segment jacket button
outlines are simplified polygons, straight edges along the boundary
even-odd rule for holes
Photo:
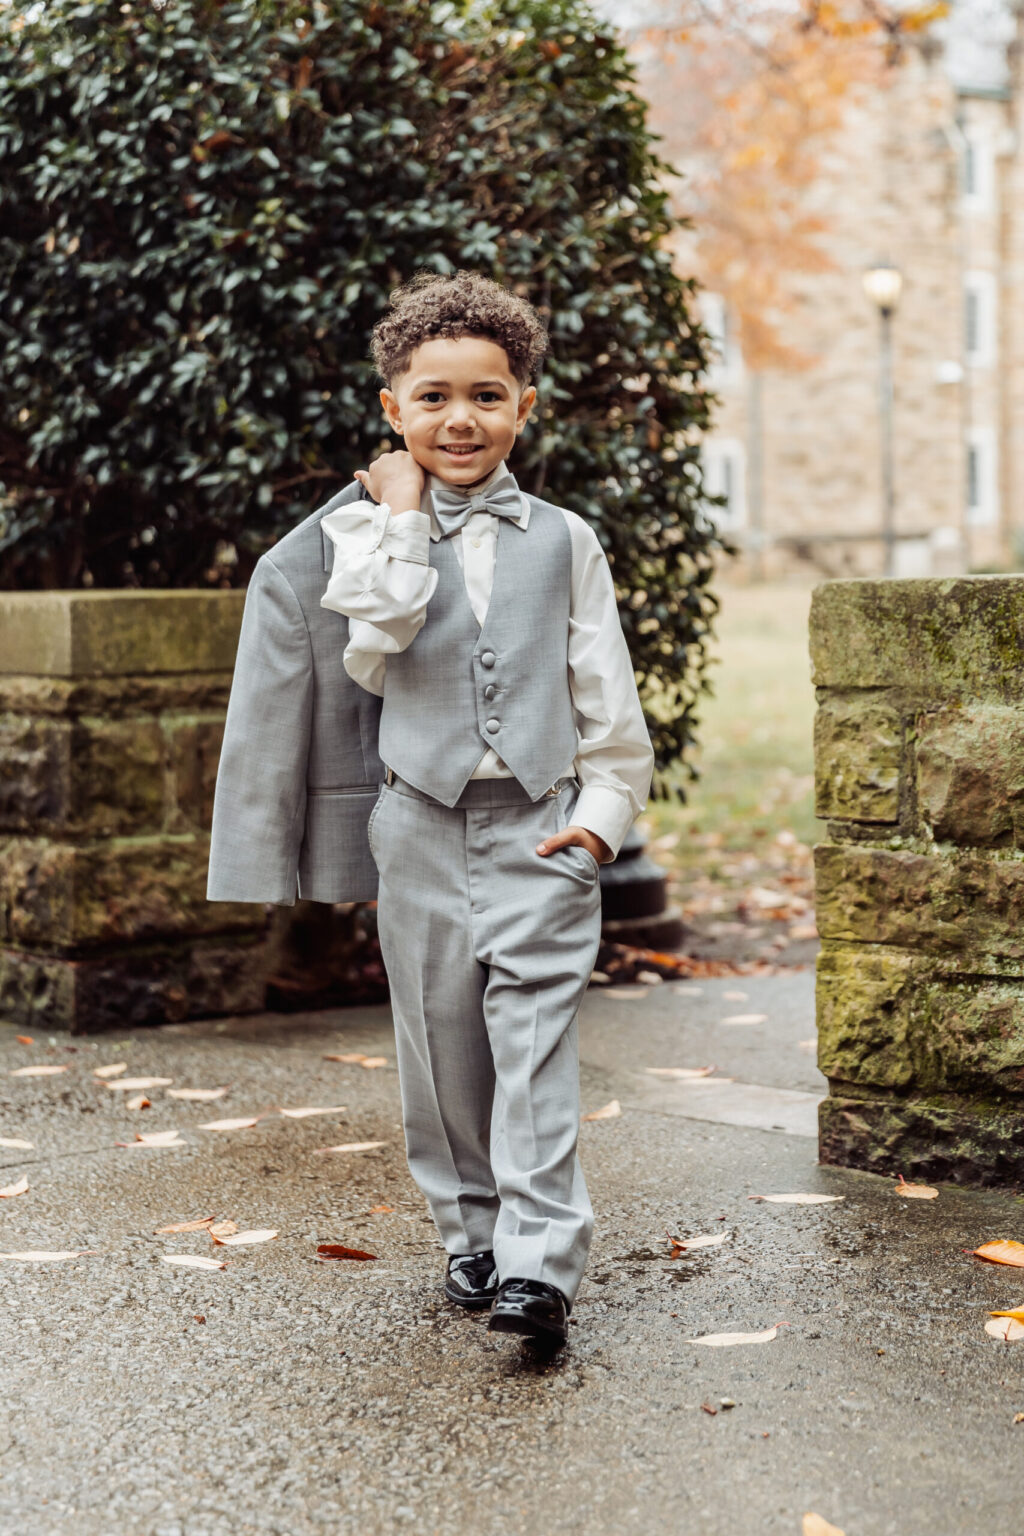
[[[496,658],[495,653],[489,650],[482,653],[480,659],[483,666],[488,669],[493,668]]]
[[[484,690],[484,697],[489,701],[495,697],[496,689],[493,684],[488,684]]]
[[[497,733],[500,727],[500,723],[498,719],[492,717],[486,721],[486,730],[491,734]]]

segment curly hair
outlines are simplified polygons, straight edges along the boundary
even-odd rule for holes
[[[458,270],[447,276],[423,269],[389,294],[389,309],[374,328],[371,338],[372,361],[387,386],[406,369],[416,348],[428,339],[470,336],[492,340],[506,351],[510,371],[522,387],[531,380],[548,350],[548,335],[539,314],[529,302],[486,276],[469,270]]]

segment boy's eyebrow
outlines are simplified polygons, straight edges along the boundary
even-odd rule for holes
[[[414,388],[431,387],[451,388],[450,381],[438,379],[418,380]],[[487,387],[507,387],[503,380],[485,380],[474,382],[470,387],[476,389]]]

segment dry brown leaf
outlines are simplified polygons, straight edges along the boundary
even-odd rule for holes
[[[642,999],[648,995],[648,989],[643,987],[605,987],[603,991],[603,995],[614,1000],[629,1001]]]
[[[152,1102],[144,1093],[140,1093],[126,1101],[126,1108],[133,1110],[140,1110],[145,1108],[152,1107]]]
[[[0,1137],[0,1147],[4,1147],[16,1149],[34,1149],[34,1144],[29,1141],[19,1138],[10,1138]]]
[[[829,1203],[846,1199],[842,1196],[813,1193],[785,1193],[766,1195],[750,1195],[748,1199],[773,1203],[807,1205]]]
[[[707,1402],[701,1404],[701,1410],[712,1416],[717,1416],[718,1411],[719,1410]]]
[[[228,1091],[227,1087],[220,1087],[211,1089],[191,1088],[176,1089],[172,1088],[167,1089],[166,1097],[193,1102],[205,1102],[219,1099],[226,1095]]]
[[[388,1062],[387,1058],[382,1056],[366,1057],[359,1064],[365,1069],[373,1069],[387,1066]]]
[[[334,1152],[343,1153],[359,1152],[382,1147],[388,1144],[384,1141],[366,1141],[335,1145],[316,1149],[314,1150],[319,1153],[330,1153]]]
[[[366,1061],[367,1057],[365,1053],[347,1053],[339,1054],[332,1053],[324,1055],[322,1059],[339,1062],[353,1064],[360,1064]]]
[[[16,1183],[0,1188],[0,1198],[6,1198],[18,1196],[27,1192],[29,1188],[28,1176],[24,1176],[16,1182]]]
[[[325,1107],[280,1108],[280,1113],[286,1117],[298,1119],[313,1116],[343,1112],[347,1106],[333,1106]]]
[[[1024,1244],[1014,1240],[996,1240],[983,1245],[971,1252],[975,1255],[990,1262],[1024,1268]]]
[[[0,1253],[0,1260],[6,1260],[30,1262],[62,1261],[97,1252],[97,1250],[51,1251],[29,1250],[27,1251]]]
[[[255,1229],[238,1232],[222,1237],[213,1236],[213,1241],[219,1245],[232,1246],[241,1246],[257,1244],[269,1241],[277,1237],[279,1232],[275,1229]]]
[[[220,1239],[227,1237],[238,1232],[238,1225],[232,1220],[226,1219],[208,1224],[207,1229],[211,1236]]]
[[[108,1079],[118,1077],[127,1070],[127,1062],[120,1062],[97,1067],[93,1069],[93,1076],[102,1079]]]
[[[34,1037],[19,1034],[15,1037],[17,1041],[26,1045],[35,1043]]]
[[[714,1347],[726,1347],[734,1345],[753,1343],[762,1343],[770,1341],[776,1337],[779,1328],[783,1324],[778,1324],[759,1333],[722,1333],[690,1338],[686,1342]]]
[[[349,1248],[339,1244],[325,1243],[317,1246],[317,1257],[321,1260],[375,1260],[377,1256],[365,1251]]]
[[[670,1259],[674,1259],[691,1250],[718,1246],[731,1238],[732,1234],[728,1231],[719,1234],[702,1236],[690,1239],[681,1239],[666,1233],[673,1250],[669,1255]]]
[[[650,1068],[644,1069],[647,1074],[680,1080],[705,1078],[715,1072],[716,1068],[713,1064],[702,1068],[685,1068],[679,1067],[657,1068]]]
[[[222,1261],[209,1256],[197,1255],[171,1255],[165,1254],[161,1256],[164,1262],[173,1265],[201,1269],[223,1270],[226,1266],[226,1261]]]
[[[9,1075],[15,1077],[39,1077],[60,1074],[68,1071],[68,1065],[31,1065],[12,1070]]]
[[[751,1025],[763,1023],[767,1021],[768,1016],[765,1014],[750,1013],[752,1014],[739,1014],[725,1017],[721,1022],[726,1025]]]
[[[207,1217],[168,1225],[154,1230],[157,1235],[194,1231],[207,1227],[216,1220],[216,1216],[212,1215]]]
[[[371,1208],[367,1214],[376,1214],[391,1213],[397,1209],[385,1204],[381,1204]]]
[[[984,1325],[986,1333],[1008,1343],[1024,1338],[1024,1323],[1006,1315],[1001,1315],[1001,1320],[992,1319]]]
[[[802,1536],[845,1536],[844,1532],[814,1512],[808,1512],[803,1516]]]
[[[894,1192],[904,1197],[922,1199],[932,1199],[937,1197],[939,1190],[930,1186],[914,1183],[907,1183],[902,1174],[898,1174],[899,1183],[895,1188]]]
[[[617,1117],[622,1114],[621,1104],[616,1098],[599,1109],[583,1115],[581,1120],[588,1121],[604,1120]]]
[[[230,1118],[201,1124],[199,1128],[217,1131],[226,1131],[247,1128],[255,1125],[261,1116],[250,1117]]]
[[[124,1091],[143,1090],[172,1083],[173,1079],[162,1077],[137,1077],[135,1078],[124,1078],[117,1081],[107,1081],[106,1086],[113,1091]]]
[[[145,1133],[135,1132],[135,1142],[114,1142],[117,1147],[132,1147],[145,1146],[160,1147],[186,1145],[180,1139],[180,1132],[176,1129]]]

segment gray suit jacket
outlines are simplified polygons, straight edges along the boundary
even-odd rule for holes
[[[348,620],[320,604],[333,563],[333,544],[320,525],[324,514],[365,494],[357,481],[322,505],[259,559],[247,590],[215,791],[207,891],[208,900],[293,905],[296,897],[329,903],[376,899],[378,879],[365,828],[384,776],[377,740],[382,700],[356,685],[345,672],[342,657],[349,638]]]

